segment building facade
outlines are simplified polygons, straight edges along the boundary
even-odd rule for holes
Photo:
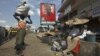
[[[92,31],[100,33],[100,25],[99,27],[100,23],[100,0],[63,0],[61,8],[57,11],[63,14],[62,15],[62,16],[59,17],[59,20],[63,22],[67,21],[69,19],[76,17],[84,17],[89,19],[90,21],[91,22],[87,23],[89,29],[92,29]]]
[[[68,14],[72,15],[73,13],[75,13],[75,15],[71,17],[74,17],[74,16],[86,16],[86,17],[91,17],[91,16],[94,18],[94,17],[99,17],[100,16],[100,3],[99,4],[100,0],[63,0],[61,8],[57,11],[60,12],[61,14],[63,14],[63,16],[61,17],[60,18],[62,19],[63,17],[67,16]],[[65,16],[64,15],[65,15]]]

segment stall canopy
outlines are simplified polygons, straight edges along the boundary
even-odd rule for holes
[[[71,19],[65,22],[66,24],[71,25],[75,25],[84,24],[90,21],[88,20],[90,19],[82,18],[74,18],[72,19]]]

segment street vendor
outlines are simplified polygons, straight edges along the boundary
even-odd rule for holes
[[[75,25],[69,34],[69,36],[67,38],[68,45],[67,49],[68,47],[67,51],[70,51],[74,56],[78,54],[80,51],[80,40],[85,38],[87,35],[87,34],[91,35],[95,35],[97,34],[93,32],[84,28],[84,26],[80,25],[79,27],[75,27]]]
[[[26,24],[29,23],[27,24],[32,24],[32,20],[30,19],[30,15],[28,15],[30,8],[26,1],[22,1],[24,2],[21,2],[21,4],[17,6],[16,10],[13,16],[14,16],[14,17],[18,22],[18,26],[17,27],[18,29],[16,39],[16,44],[15,49],[18,51],[22,50],[25,44],[24,39],[25,39],[26,31]],[[28,17],[29,20],[28,21],[24,19]]]
[[[72,29],[69,33],[69,36],[67,38],[67,43],[68,45],[66,50],[64,50],[65,55],[67,52],[68,56],[69,54],[73,54],[73,56],[77,56],[75,55],[79,54],[80,50],[80,39],[84,38],[86,35],[86,31],[85,31],[83,26],[81,25],[86,23],[90,21],[89,20],[84,18],[75,18],[67,21],[66,20],[66,24],[71,25]]]

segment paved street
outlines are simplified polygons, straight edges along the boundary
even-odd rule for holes
[[[41,42],[36,36],[36,34],[30,33],[31,34],[27,34],[25,40],[26,44],[26,48],[23,52],[24,56],[55,56],[53,52],[51,51],[49,46],[47,44],[41,43]],[[1,46],[0,47],[0,56],[16,56],[15,50],[14,49],[15,43],[15,39],[12,39],[12,40],[8,42]]]

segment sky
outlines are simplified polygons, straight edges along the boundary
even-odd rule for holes
[[[14,19],[13,15],[18,4],[20,4],[20,1],[22,0],[0,0],[0,26],[4,26],[7,27],[11,26],[14,27],[17,23],[18,22]],[[33,26],[38,27],[40,26],[40,8],[39,10],[40,6],[40,3],[48,3],[55,4],[56,8],[56,17],[58,17],[58,12],[57,12],[61,5],[61,0],[28,0],[29,5],[30,3],[31,8],[30,15],[31,13],[31,18],[33,22],[33,24],[31,26],[35,27]]]

